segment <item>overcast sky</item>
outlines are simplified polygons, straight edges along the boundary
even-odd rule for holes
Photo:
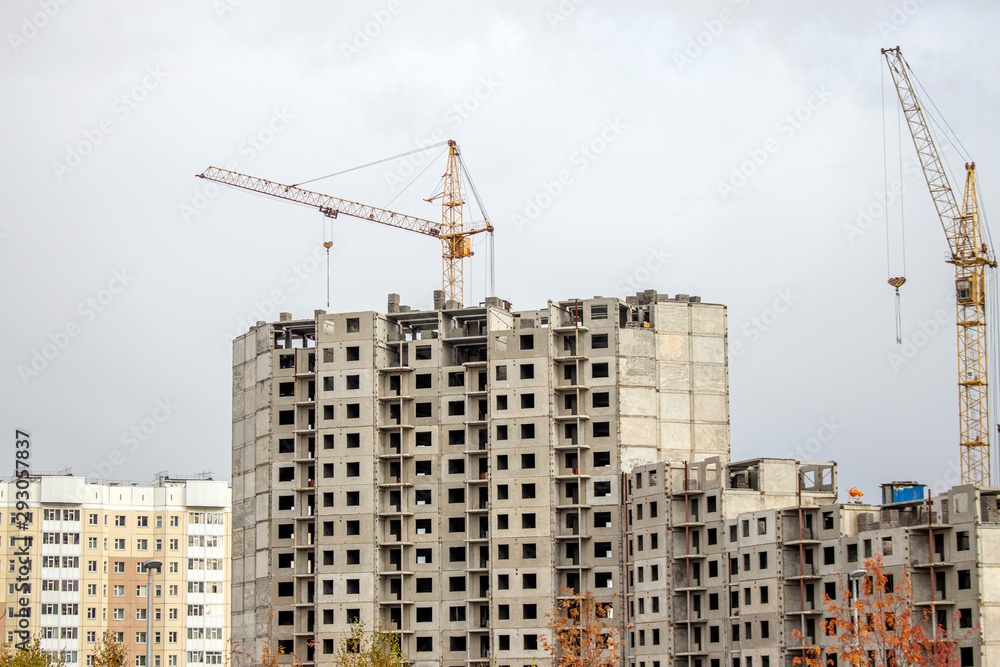
[[[857,485],[874,501],[880,482],[911,478],[931,484],[957,483],[958,435],[953,277],[942,232],[907,136],[897,148],[896,107],[879,47],[898,45],[976,162],[988,206],[999,181],[997,3],[923,0],[814,3],[797,1],[627,2],[257,2],[234,0],[159,3],[6,0],[1,6],[3,99],[0,253],[2,433],[12,441],[17,427],[32,432],[34,468],[146,481],[161,470],[230,477],[231,338],[282,310],[303,318],[327,304],[322,219],[314,210],[214,187],[193,176],[213,164],[292,184],[451,138],[458,142],[495,228],[496,292],[522,310],[543,307],[548,299],[626,295],[645,288],[696,295],[729,308],[732,455],[838,460],[841,489]],[[440,247],[433,239],[343,218],[333,226],[332,311],[384,310],[387,292],[400,292],[404,304],[426,309],[440,283]],[[434,219],[440,208],[424,202],[444,168],[437,148],[410,164],[396,162],[314,183],[315,190]],[[907,284],[902,289],[904,349],[895,345],[890,275],[902,275],[904,229]],[[483,299],[485,246],[480,245],[468,271],[466,303]],[[890,193],[890,267],[880,197],[899,186],[901,154],[903,196]],[[889,176],[883,169],[883,90],[887,101]],[[962,159],[950,151],[952,170],[961,175]]]

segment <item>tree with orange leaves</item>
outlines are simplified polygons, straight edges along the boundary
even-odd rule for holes
[[[547,626],[552,635],[551,639],[543,636],[541,640],[542,647],[551,655],[554,667],[617,667],[621,659],[621,633],[617,626],[610,621],[613,605],[598,603],[590,590],[579,596],[573,589],[561,587],[561,597],[555,609],[546,615],[548,619]]]
[[[881,555],[865,560],[865,575],[861,581],[859,594],[856,600],[849,587],[840,602],[826,597],[824,601],[831,618],[827,619],[825,631],[833,641],[825,650],[827,656],[836,655],[849,666],[898,667],[922,665],[937,667],[959,667],[959,662],[956,656],[956,644],[967,637],[949,637],[945,628],[938,626],[932,636],[928,636],[925,625],[934,622],[929,610],[924,613],[924,624],[914,619],[911,581],[908,575],[896,584],[884,571]],[[794,664],[809,667],[823,667],[824,663],[833,664],[829,657],[824,660],[824,649],[818,646],[805,647],[804,656],[795,658]],[[801,643],[804,639],[800,632],[793,630],[792,637]]]

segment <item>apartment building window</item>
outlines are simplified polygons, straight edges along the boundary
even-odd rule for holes
[[[597,572],[594,576],[595,588],[611,588],[613,585],[612,573],[608,572]],[[642,568],[639,568],[640,576],[640,583],[642,580]]]
[[[526,543],[522,545],[522,559],[535,559],[537,551],[535,543]]]
[[[495,368],[495,376],[497,381],[502,381],[507,379],[507,365],[497,365]]]
[[[758,553],[759,559],[759,569],[764,570],[768,569],[768,553],[765,551],[763,551]]]
[[[600,363],[594,363],[592,366],[592,377],[597,378],[605,378],[609,377],[609,364],[605,362]]]
[[[847,547],[847,562],[858,562],[858,544],[848,544]]]
[[[522,515],[522,529],[534,529],[536,526],[536,517],[534,513],[526,513]]]
[[[520,335],[519,340],[520,350],[529,350],[533,349],[534,345],[533,339],[533,335],[529,334],[523,334],[525,335]]]
[[[148,539],[137,539],[137,550],[144,551],[148,550]]]
[[[449,562],[465,562],[466,558],[466,554],[465,547],[449,547]]]
[[[451,533],[459,533],[465,531],[465,517],[451,517],[448,519],[449,531]]]
[[[608,334],[595,334],[591,336],[591,349],[604,349],[608,348]]]
[[[594,481],[594,493],[595,497],[611,497],[611,481]]]
[[[521,454],[521,469],[531,469],[535,468],[535,455],[531,453]]]
[[[610,437],[610,422],[594,422],[592,426],[593,431],[593,437],[597,438],[602,437]]]
[[[968,531],[960,531],[956,533],[956,551],[966,551],[970,549],[970,539]]]
[[[500,590],[509,590],[509,574],[499,574],[497,578],[497,588]]]
[[[449,401],[448,406],[448,412],[449,416],[461,416],[465,414],[465,406],[464,399],[460,401]]]
[[[507,395],[497,395],[496,400],[497,406],[497,410],[499,411],[508,409],[508,399]]]
[[[520,424],[520,439],[535,439],[535,424],[531,423],[525,424]]]
[[[360,447],[360,433],[346,433],[346,448],[356,448]]]
[[[608,528],[612,527],[612,523],[611,512],[594,512],[594,528]]]

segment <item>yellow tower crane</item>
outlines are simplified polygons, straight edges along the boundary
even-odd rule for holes
[[[949,244],[951,256],[947,261],[955,266],[956,307],[958,334],[959,401],[961,472],[963,483],[985,486],[991,485],[987,367],[986,295],[984,274],[986,267],[996,267],[996,262],[982,235],[977,204],[974,162],[967,163],[964,196],[960,207],[950,184],[910,77],[911,71],[898,46],[882,50],[893,80],[933,200]]]
[[[463,216],[464,203],[460,177],[460,151],[454,140],[448,141],[448,159],[442,192],[426,201],[441,199],[442,222],[436,222],[342,199],[217,167],[210,167],[197,177],[204,179],[317,208],[325,216],[335,218],[342,214],[438,238],[442,244],[442,287],[448,299],[462,304],[464,300],[464,259],[472,256],[471,237],[478,233],[495,231],[488,219],[479,226],[465,227]]]

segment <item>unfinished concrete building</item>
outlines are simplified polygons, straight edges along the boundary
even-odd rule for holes
[[[623,301],[613,298],[552,301],[540,310],[516,312],[499,298],[466,309],[437,297],[432,311],[410,311],[392,294],[387,312],[317,313],[310,319],[260,323],[234,342],[233,431],[233,637],[237,649],[257,651],[266,636],[312,665],[335,652],[354,618],[396,630],[409,660],[421,665],[528,665],[545,663],[539,642],[562,587],[595,590],[602,601],[626,599],[624,476],[639,465],[729,460],[726,308],[693,297],[646,292]]]
[[[789,460],[761,459],[726,466],[718,459],[680,467],[661,464],[636,467],[627,477],[628,604],[625,622],[635,626],[628,632],[627,661],[631,667],[791,667],[806,645],[828,646],[833,639],[822,631],[829,616],[823,599],[842,600],[850,572],[864,567],[864,560],[881,553],[887,574],[896,582],[910,576],[917,621],[925,611],[953,637],[963,637],[956,654],[962,666],[995,665],[1000,658],[1000,632],[996,623],[1000,594],[995,579],[1000,572],[1000,514],[997,509],[999,490],[960,486],[928,501],[922,486],[912,483],[886,484],[883,505],[837,504],[835,465],[807,464]],[[795,640],[794,629],[806,639]]]

